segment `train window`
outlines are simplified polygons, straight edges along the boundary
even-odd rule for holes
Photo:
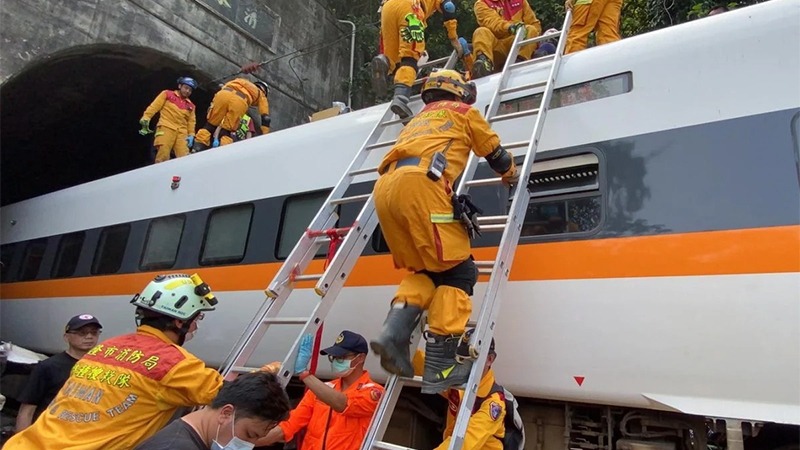
[[[76,269],[78,261],[85,237],[85,232],[78,232],[65,235],[61,237],[57,251],[55,262],[50,273],[52,278],[58,278],[69,277],[73,275]]]
[[[800,182],[800,113],[796,113],[793,117],[791,122],[792,124],[792,128],[791,130],[793,139],[795,160],[798,179],[799,184]]]
[[[250,230],[254,206],[250,203],[215,209],[211,213],[208,220],[200,258],[200,265],[206,265],[231,264],[240,262],[244,258]]]
[[[560,88],[554,90],[551,105],[551,109],[557,108],[623,94],[632,91],[632,72],[624,73],[598,79]],[[499,106],[498,114],[505,114],[538,108],[541,102],[543,93],[538,93],[502,102]]]
[[[284,205],[276,252],[276,257],[280,259],[284,259],[288,257],[302,234],[307,228],[330,193],[329,190],[315,192],[297,195],[287,198]],[[327,252],[327,246],[323,245],[318,251],[317,256],[325,256]]]
[[[589,232],[598,227],[601,219],[601,197],[599,189],[599,163],[597,155],[593,153],[587,153],[534,163],[531,179],[532,186],[531,199],[526,215],[521,236],[531,236]]]
[[[16,248],[16,244],[7,244],[0,247],[0,262],[3,264],[0,264],[0,281],[4,282],[9,280],[11,272],[10,271],[11,265]]]
[[[38,275],[39,271],[46,247],[47,241],[46,239],[38,239],[28,243],[26,247],[18,278],[21,281],[26,281],[35,279]]]
[[[378,226],[373,234],[372,239],[372,246],[374,251],[378,253],[387,253],[390,251],[387,243],[381,229],[379,225]]]
[[[179,215],[153,219],[148,228],[140,264],[140,270],[153,270],[168,269],[174,266],[185,223],[185,216]]]
[[[123,224],[104,228],[101,232],[99,239],[92,266],[91,274],[110,274],[118,272],[121,266],[128,240],[131,228],[129,224]]]

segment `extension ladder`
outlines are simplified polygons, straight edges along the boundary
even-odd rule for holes
[[[500,304],[500,294],[508,278],[530,198],[528,185],[541,134],[548,111],[561,61],[571,20],[571,11],[567,11],[561,32],[524,40],[522,29],[517,32],[486,115],[488,122],[493,123],[531,115],[537,116],[530,140],[503,144],[505,149],[527,148],[523,164],[518,168],[519,178],[508,215],[479,217],[480,231],[503,231],[495,261],[475,261],[480,274],[490,276],[476,325],[470,341],[470,353],[474,361],[461,403],[448,450],[458,450],[462,448],[473,406],[493,335]],[[386,450],[414,450],[381,441],[403,386],[418,383],[419,376],[412,379],[392,375],[386,385],[384,394],[374,415],[369,431],[362,444],[361,450],[381,449]],[[497,111],[504,97],[509,94],[543,88],[540,108],[499,115]],[[529,67],[537,64],[551,64],[548,76],[544,81],[507,87],[511,73],[523,67]],[[472,153],[457,188],[456,194],[466,194],[470,187],[496,185],[502,183],[501,177],[473,180],[478,164],[478,158]],[[554,38],[560,38],[555,54],[516,63],[516,58],[522,46]]]
[[[303,325],[281,365],[278,377],[284,388],[292,378],[292,366],[302,338],[305,334],[317,331],[332,307],[347,278],[378,223],[371,194],[346,196],[346,192],[356,177],[377,172],[377,167],[364,167],[365,160],[380,149],[385,154],[395,143],[399,130],[389,128],[411,119],[392,118],[393,114],[388,105],[386,110],[342,176],[265,291],[267,297],[254,317],[222,364],[220,371],[227,380],[232,380],[240,373],[250,372],[259,368],[248,367],[247,363],[271,325]],[[309,317],[287,317],[278,315],[294,288],[294,282],[316,281],[315,292],[322,298]],[[330,255],[324,272],[306,275],[305,271],[323,244],[339,245],[334,255]],[[365,202],[353,224],[348,227],[334,228],[339,216],[337,210],[341,204]],[[455,50],[450,56],[426,62],[419,69],[438,66],[444,62],[444,69],[452,69],[458,60]],[[424,82],[425,78],[418,78],[413,85],[418,86]],[[385,132],[392,137],[379,142]],[[417,95],[410,98],[410,104],[421,97]]]

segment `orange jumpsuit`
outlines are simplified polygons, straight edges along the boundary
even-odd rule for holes
[[[412,58],[416,63],[425,49],[425,42],[407,42],[401,36],[401,30],[407,27],[406,15],[413,14],[426,26],[427,20],[437,11],[441,12],[441,0],[388,0],[382,5],[381,14],[381,41],[382,53],[389,59],[389,73],[394,72],[397,67],[394,77],[395,83],[411,86],[416,78],[416,68],[406,65],[398,66],[402,58]],[[448,39],[453,40],[458,39],[457,28],[457,19],[443,21],[447,32]]]
[[[306,431],[300,450],[358,450],[367,432],[374,412],[383,393],[383,387],[373,382],[366,370],[361,377],[343,392],[347,397],[347,407],[340,413],[333,411],[330,406],[318,399],[311,389],[307,391],[299,404],[290,414],[289,419],[279,424],[286,443],[305,427]],[[341,390],[341,378],[325,383],[336,390]]]
[[[573,17],[566,44],[565,54],[585,49],[590,32],[595,31],[596,43],[600,45],[620,40],[619,23],[622,4],[622,0],[577,0],[573,8]]]
[[[154,145],[157,150],[155,161],[157,163],[169,160],[171,151],[174,150],[176,158],[186,156],[189,152],[186,140],[187,136],[194,133],[196,123],[195,106],[191,100],[181,97],[179,90],[170,91],[165,89],[154,100],[145,111],[141,119],[150,120],[156,113],[160,113],[160,118],[156,127]]]
[[[502,440],[505,435],[504,419],[506,414],[505,403],[500,393],[490,393],[495,381],[494,372],[490,369],[482,379],[478,387],[477,396],[485,399],[479,406],[477,400],[475,405],[479,408],[475,410],[470,418],[462,449],[467,450],[503,450]],[[434,450],[446,450],[449,446],[464,390],[450,389],[443,394],[448,400],[448,410],[444,435],[444,441]]]
[[[206,126],[198,131],[195,140],[207,146],[211,146],[211,135],[218,126],[230,133],[235,133],[240,124],[240,120],[250,106],[257,106],[260,115],[269,114],[269,105],[268,100],[261,89],[251,82],[242,78],[237,78],[225,84],[220,91],[215,94],[208,112]],[[220,140],[220,145],[230,144],[234,140],[228,135],[224,135]],[[262,134],[269,133],[269,128],[262,125]]]
[[[470,257],[471,250],[469,237],[458,218],[454,218],[451,199],[454,180],[462,173],[471,150],[478,156],[488,156],[500,143],[499,137],[475,108],[460,102],[440,101],[429,104],[405,126],[396,143],[379,165],[380,176],[374,190],[375,207],[383,234],[392,254],[396,267],[416,271],[443,272],[458,265]],[[430,278],[422,273],[410,273],[402,280],[394,299],[428,311],[428,324],[432,332],[441,335],[461,334],[472,310],[470,298],[464,290],[448,285],[435,286]],[[447,165],[443,177],[435,182],[425,176],[433,153],[445,151]],[[419,164],[402,166],[396,169],[396,162],[408,158],[419,158]]]
[[[526,23],[527,38],[532,38],[541,35],[541,24],[527,0],[476,0],[474,10],[479,27],[473,32],[473,46],[475,55],[484,54],[497,67],[503,65],[510,51],[515,36],[509,33],[509,27],[516,23]],[[519,55],[525,59],[529,59],[537,47],[536,43],[520,48]]]
[[[114,337],[96,346],[76,363],[69,378],[53,401],[32,426],[13,436],[3,448],[9,450],[47,449],[52,450],[89,450],[130,449],[162,428],[180,407],[209,404],[222,386],[222,376],[216,371],[206,367],[202,361],[171,341],[160,330],[147,326],[140,326],[135,333]]]

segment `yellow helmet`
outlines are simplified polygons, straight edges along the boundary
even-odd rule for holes
[[[474,82],[466,82],[460,73],[455,70],[446,69],[432,72],[423,85],[421,92],[422,99],[426,104],[430,101],[426,99],[426,92],[437,90],[443,91],[454,94],[465,103],[470,104],[474,104],[476,97],[476,87]]]

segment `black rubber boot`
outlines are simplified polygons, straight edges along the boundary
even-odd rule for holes
[[[422,311],[419,307],[408,305],[401,303],[396,303],[390,310],[384,323],[381,334],[377,339],[370,342],[370,346],[373,352],[381,357],[380,365],[389,373],[406,377],[414,377],[414,371],[410,356],[410,344],[411,336],[420,319]]]
[[[392,100],[390,108],[391,108],[392,112],[402,119],[410,118],[413,114],[408,104],[411,93],[411,86],[407,86],[402,84],[395,84],[394,89],[394,97]]]
[[[482,54],[478,54],[473,65],[472,70],[472,78],[475,79],[490,75],[494,72],[494,68],[493,63],[489,60],[487,56],[481,53]]]
[[[389,63],[387,57],[380,53],[371,60],[371,80],[373,91],[376,95],[381,96],[385,94],[388,90],[388,79]]]
[[[427,332],[425,336],[426,342],[425,367],[421,392],[425,394],[433,394],[442,392],[449,388],[463,385],[468,381],[473,361],[469,359],[462,364],[457,362],[455,358],[461,335],[453,335],[445,336]]]

